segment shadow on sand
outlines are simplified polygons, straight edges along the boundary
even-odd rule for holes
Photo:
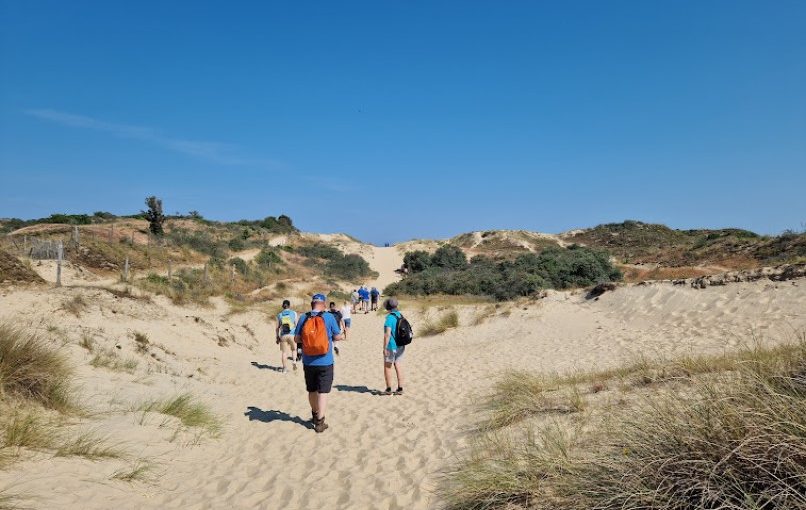
[[[335,385],[334,384],[334,388],[339,391],[373,395],[380,396],[385,395],[381,390],[371,389],[366,386]]]
[[[285,412],[277,410],[263,410],[253,406],[249,406],[244,414],[251,421],[259,421],[264,423],[268,423],[276,421],[280,421],[294,423],[302,426],[308,429],[313,429],[313,424],[309,421],[307,421],[298,416],[293,416]]]
[[[271,370],[272,371],[278,372],[282,371],[282,367],[268,365],[257,363],[259,362],[252,361],[251,365],[259,369]]]

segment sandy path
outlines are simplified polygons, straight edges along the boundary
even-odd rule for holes
[[[370,287],[374,286],[382,290],[388,285],[400,279],[400,275],[394,271],[401,267],[403,262],[403,256],[396,247],[381,247],[373,246],[368,261],[373,270],[377,271],[380,275],[375,280],[368,283]]]

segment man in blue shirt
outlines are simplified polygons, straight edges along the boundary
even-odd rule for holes
[[[327,395],[331,390],[334,374],[334,341],[340,341],[345,339],[340,327],[333,315],[325,311],[326,296],[322,294],[315,294],[312,299],[311,306],[313,311],[304,315],[297,324],[295,338],[297,344],[303,344],[303,353],[302,360],[307,391],[312,412],[312,421],[317,434],[322,432],[329,427],[325,422],[325,414],[327,402]],[[309,338],[316,321],[307,330],[304,325],[319,316],[323,320],[328,347],[325,353],[313,355],[305,353],[306,345],[303,337]]]
[[[386,385],[385,395],[392,395],[392,368],[394,365],[398,386],[394,394],[399,395],[403,394],[403,385],[404,379],[401,364],[406,345],[398,346],[395,340],[395,333],[397,330],[397,323],[400,318],[400,313],[398,309],[399,304],[397,298],[391,297],[385,301],[385,307],[388,312],[384,325],[384,344],[383,348],[384,358],[384,374]]]

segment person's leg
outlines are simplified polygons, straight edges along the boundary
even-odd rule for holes
[[[315,416],[319,414],[319,392],[309,392],[308,394],[309,402],[312,412]]]
[[[288,358],[287,349],[287,343],[284,338],[280,340],[281,363],[283,371],[287,371],[287,356]]]
[[[395,362],[394,365],[397,380],[399,389],[402,389],[404,385],[404,377],[401,362]]]
[[[384,362],[384,376],[387,389],[391,389],[392,381],[392,362]]]
[[[324,419],[326,415],[327,400],[328,394],[326,393],[317,393],[317,414],[320,419]]]

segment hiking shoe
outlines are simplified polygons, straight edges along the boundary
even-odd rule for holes
[[[315,424],[317,422],[318,418],[318,417],[316,412],[312,410],[312,416],[310,421]]]
[[[402,387],[398,387],[397,390],[394,391],[394,395],[402,395],[403,393],[403,389]]]
[[[314,427],[315,432],[318,433],[324,432],[327,428],[329,428],[328,424],[325,423],[325,418],[323,417],[315,420]]]
[[[392,392],[391,387],[387,387],[385,391],[382,393],[385,395],[392,395]]]

